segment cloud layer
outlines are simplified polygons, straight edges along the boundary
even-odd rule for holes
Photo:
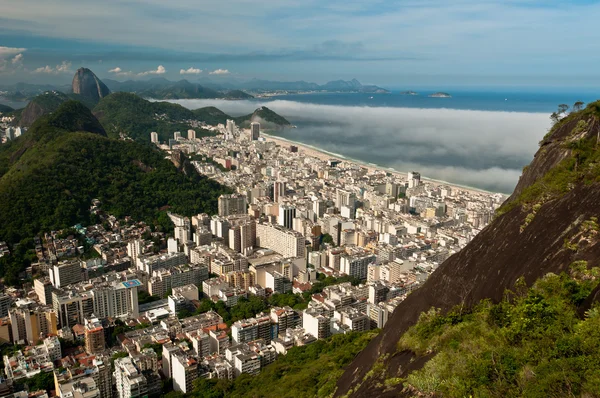
[[[217,69],[208,73],[211,75],[226,75],[230,74],[230,71],[226,69]]]
[[[180,72],[181,75],[191,74],[192,75],[197,75],[201,73],[203,71],[200,69],[192,67],[191,67],[187,69],[181,69]]]
[[[420,109],[321,105],[280,100],[270,101],[236,101],[187,100],[178,102],[187,107],[194,108],[212,105],[235,115],[247,113],[263,104],[287,118],[299,127],[282,133],[285,138],[305,143],[358,160],[402,171],[418,169],[427,177],[508,193],[512,191],[524,166],[530,162],[537,148],[537,144],[549,127],[548,115],[540,113],[497,112],[442,109]]]
[[[152,75],[163,75],[166,73],[166,69],[163,65],[159,65],[155,70],[146,71],[135,73],[132,71],[126,71],[119,67],[118,66],[107,71],[108,72],[121,77],[145,76]]]
[[[63,73],[72,73],[73,71],[71,68],[72,63],[68,61],[64,61],[60,64],[55,66],[56,67],[51,67],[47,65],[43,67],[36,68],[33,72],[33,73],[42,74],[53,74],[55,75]]]

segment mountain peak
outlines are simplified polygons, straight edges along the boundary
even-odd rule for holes
[[[73,93],[81,95],[81,96],[92,100],[96,102],[102,98],[110,94],[110,90],[108,88],[90,69],[81,67],[77,70],[73,78],[72,87]]]
[[[41,118],[34,123],[31,129],[33,131],[43,131],[42,126],[48,126],[60,129],[68,132],[83,131],[106,136],[106,132],[98,120],[85,105],[78,101],[72,100],[67,100],[60,105],[55,111],[43,118]]]

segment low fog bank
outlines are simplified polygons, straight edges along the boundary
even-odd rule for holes
[[[354,159],[396,169],[400,171],[417,170],[427,177],[505,193],[512,192],[524,166],[531,161],[539,142],[550,126],[549,115],[541,113],[498,112],[445,109],[426,109],[322,105],[282,100],[229,101],[225,100],[180,100],[173,101],[192,109],[213,105],[234,116],[250,113],[258,107],[264,105],[285,117],[299,127],[279,133],[285,138],[307,144]]]

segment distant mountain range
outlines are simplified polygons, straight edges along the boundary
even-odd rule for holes
[[[259,94],[278,92],[290,93],[311,91],[332,92],[385,93],[390,93],[386,89],[372,85],[364,85],[355,79],[349,81],[339,80],[331,81],[322,85],[304,81],[285,82],[254,79],[247,81],[239,81],[233,80],[224,82],[206,79],[196,82],[185,80],[175,82],[159,77],[146,80],[134,80],[120,81],[109,79],[103,79],[104,86],[98,92],[94,92],[90,98],[102,98],[105,94],[107,89],[113,92],[130,92],[145,98],[160,99],[228,99],[233,100],[254,98],[252,94]],[[16,84],[0,86],[0,96],[15,102],[22,102],[27,101],[39,94],[49,91],[58,91],[68,94],[72,92],[76,93],[71,85],[59,85],[16,83]],[[100,80],[93,74],[79,71],[90,71],[84,67],[77,71],[81,74],[80,79],[85,86],[90,88]]]
[[[120,91],[114,92],[89,69],[81,68],[75,73],[71,89],[72,93],[66,94],[58,90],[47,91],[32,98],[25,108],[15,110],[0,104],[0,111],[5,115],[11,115],[15,117],[12,123],[22,127],[30,127],[39,119],[46,115],[55,113],[64,103],[74,100],[79,102],[94,114],[110,138],[125,136],[138,141],[150,141],[150,132],[157,132],[161,141],[167,141],[175,131],[186,131],[192,128],[197,130],[197,137],[215,134],[204,128],[205,124],[212,125],[223,123],[232,118],[240,127],[248,127],[252,121],[259,121],[263,129],[269,130],[290,127],[291,123],[283,117],[263,106],[257,109],[251,114],[233,117],[214,107],[208,107],[192,110],[175,103],[154,101],[149,101],[134,93]],[[159,92],[167,87],[164,79],[153,79],[154,87],[147,89]],[[181,84],[181,93],[196,89],[193,85]],[[211,90],[205,90],[205,94],[218,92]]]

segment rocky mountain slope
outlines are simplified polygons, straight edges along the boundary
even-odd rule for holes
[[[110,94],[110,90],[108,88],[90,69],[84,68],[79,68],[75,74],[72,83],[72,90],[74,94],[78,94],[85,98],[89,99],[96,102]]]
[[[63,103],[70,99],[67,95],[58,91],[48,91],[33,98],[23,110],[20,115],[18,125],[22,127],[29,127],[39,118],[44,115],[54,112]]]
[[[398,343],[402,335],[417,322],[422,313],[433,308],[439,308],[443,314],[454,307],[469,308],[484,298],[499,303],[507,289],[513,289],[518,279],[522,278],[528,286],[549,272],[558,273],[566,271],[574,261],[585,260],[590,267],[600,266],[600,246],[598,239],[588,226],[600,213],[600,101],[562,119],[542,140],[540,148],[530,165],[526,167],[514,193],[499,211],[496,219],[487,227],[464,249],[444,262],[422,287],[408,296],[397,308],[380,334],[358,355],[339,380],[336,396],[363,397],[384,396],[414,396],[414,392],[407,391],[402,380],[425,365],[436,353],[419,354],[407,349],[400,349]],[[597,293],[597,288],[584,303],[588,308]],[[390,384],[390,379],[398,382]]]

